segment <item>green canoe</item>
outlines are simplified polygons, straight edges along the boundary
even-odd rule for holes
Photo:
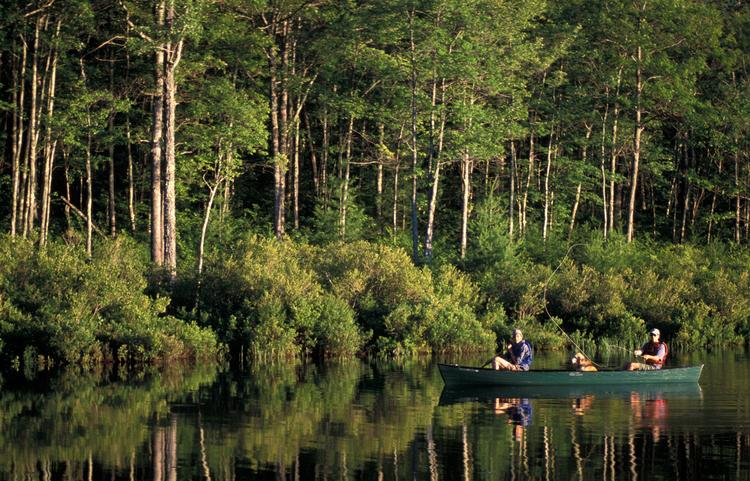
[[[704,365],[688,367],[667,368],[659,370],[641,371],[631,371],[615,370],[591,372],[581,372],[565,370],[532,370],[525,372],[495,371],[491,369],[455,365],[437,364],[446,387],[463,386],[570,386],[595,384],[608,385],[618,384],[697,383]]]

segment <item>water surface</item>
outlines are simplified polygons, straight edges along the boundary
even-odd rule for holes
[[[7,376],[0,392],[0,480],[253,480],[257,479],[290,480],[555,480],[750,479],[750,360],[743,350],[673,356],[672,364],[706,363],[700,386],[628,388],[569,393],[557,391],[519,392],[476,390],[445,392],[434,359],[399,363],[367,362],[258,366],[242,371],[217,369],[177,370],[118,377],[117,373],[93,374],[71,372],[48,380],[40,376],[31,381]],[[534,367],[561,367],[562,354],[538,355]],[[483,358],[457,360],[470,365],[482,364]],[[620,364],[623,359],[605,359],[606,364]]]

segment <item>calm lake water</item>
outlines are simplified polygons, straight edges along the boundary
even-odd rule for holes
[[[266,366],[242,372],[216,369],[144,374],[120,380],[115,373],[99,374],[68,373],[57,378],[28,381],[6,378],[0,390],[0,480],[215,480],[432,480],[657,480],[750,480],[750,360],[744,350],[672,356],[672,364],[706,363],[700,384],[677,389],[654,387],[634,391],[592,392],[573,397],[559,392],[531,393],[527,397],[481,392],[445,393],[434,359],[398,364],[355,361],[322,365]],[[560,367],[564,357],[560,354],[538,355],[534,367]],[[480,365],[485,359],[471,358],[454,360],[465,364]],[[623,359],[607,359],[613,366]]]

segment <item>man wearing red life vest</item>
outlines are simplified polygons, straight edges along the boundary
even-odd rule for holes
[[[626,370],[654,370],[661,369],[667,356],[667,345],[660,341],[660,331],[656,328],[652,328],[649,333],[650,340],[640,349],[634,351],[634,355],[638,357],[642,357],[644,362],[640,363],[633,362],[626,365]]]

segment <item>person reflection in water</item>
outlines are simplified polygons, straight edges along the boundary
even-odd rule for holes
[[[507,423],[513,425],[513,433],[515,441],[520,441],[523,437],[524,429],[531,424],[532,408],[528,399],[520,399],[516,398],[510,399],[496,398],[494,408],[495,414],[505,414],[508,416]]]
[[[667,427],[668,409],[667,401],[659,393],[653,398],[649,398],[642,400],[640,394],[632,391],[630,399],[632,414],[632,418],[636,427],[650,431],[653,437],[654,443],[659,442],[661,433],[665,431]]]
[[[594,399],[594,395],[587,395],[580,398],[573,399],[572,407],[574,414],[578,416],[583,416],[591,407]]]

